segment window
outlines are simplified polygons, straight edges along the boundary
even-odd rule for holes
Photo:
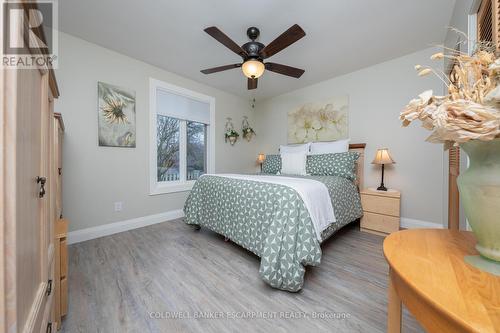
[[[500,7],[499,0],[481,0],[477,14],[477,39],[481,41],[488,41],[492,42],[499,50],[499,13]]]
[[[150,88],[150,194],[157,194],[190,190],[196,179],[208,172],[213,172],[214,166],[213,152],[214,148],[213,142],[214,136],[211,127],[213,122],[215,102],[214,98],[200,94],[156,80],[151,79]]]
[[[157,115],[157,133],[156,137],[157,151],[157,182],[168,181],[176,181],[180,180],[179,165],[180,135],[180,120],[175,118],[161,115]]]
[[[186,153],[187,157],[186,158],[187,162],[186,166],[187,180],[195,180],[202,174],[206,173],[206,137],[207,125],[202,123],[192,122],[187,122],[186,125],[187,138]]]

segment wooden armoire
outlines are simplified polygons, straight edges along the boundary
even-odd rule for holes
[[[61,198],[61,167],[62,121],[60,115],[54,114],[54,102],[59,93],[53,70],[41,67],[37,69],[0,69],[0,94],[1,98],[0,127],[0,305],[0,332],[52,332],[56,330],[55,317],[55,283],[54,278],[56,262],[55,233],[56,222],[60,219],[62,211]]]

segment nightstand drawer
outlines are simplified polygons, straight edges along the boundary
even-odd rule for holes
[[[399,224],[400,220],[399,217],[396,217],[367,212],[365,211],[361,221],[360,227],[363,229],[367,229],[382,232],[388,234],[399,230]]]
[[[400,199],[398,198],[385,197],[374,195],[368,195],[362,194],[361,197],[362,206],[364,211],[367,212],[390,215],[392,216],[399,217],[400,215]]]

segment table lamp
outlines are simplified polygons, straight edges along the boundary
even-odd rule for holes
[[[387,164],[393,164],[395,163],[391,156],[390,156],[389,152],[387,148],[377,149],[376,155],[373,161],[372,160],[372,164],[375,164],[382,165],[382,172],[381,183],[377,190],[383,191],[387,191],[387,189],[384,185],[384,165]]]
[[[260,165],[261,172],[262,174],[262,166],[264,162],[266,157],[265,158],[265,154],[260,153],[259,155],[258,153],[258,157],[257,160]]]

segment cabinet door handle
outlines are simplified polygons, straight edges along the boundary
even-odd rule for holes
[[[43,198],[46,192],[45,189],[46,179],[47,181],[46,177],[42,177],[38,176],[36,179],[36,181],[39,185],[40,183],[39,198]]]
[[[49,296],[50,295],[52,291],[52,288],[53,280],[51,279],[48,280],[47,289],[47,296]]]

